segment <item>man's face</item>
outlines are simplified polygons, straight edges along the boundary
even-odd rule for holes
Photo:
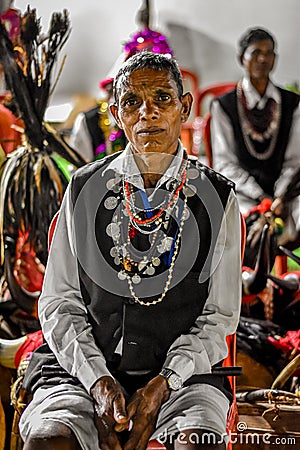
[[[275,59],[275,55],[273,45],[270,40],[264,40],[251,43],[246,50],[242,58],[242,64],[249,74],[250,79],[268,79],[270,73],[273,68]]]
[[[142,69],[132,73],[125,82],[119,79],[118,88],[119,97],[117,106],[112,106],[111,110],[118,124],[124,131],[132,146],[134,152],[138,153],[153,152],[175,154],[181,129],[181,124],[187,120],[190,110],[192,102],[192,96],[188,93],[184,95],[181,100],[178,96],[178,91],[177,86],[171,75],[165,71],[159,71],[151,69]]]

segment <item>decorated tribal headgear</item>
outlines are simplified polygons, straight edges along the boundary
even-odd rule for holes
[[[146,51],[156,53],[165,54],[173,57],[174,55],[165,35],[157,31],[152,30],[149,25],[150,21],[150,15],[149,0],[144,0],[142,5],[137,14],[137,22],[144,28],[132,36],[130,41],[126,42],[123,47],[125,52],[122,56],[121,61],[117,61],[122,63],[132,56],[142,51]],[[107,85],[113,82],[113,76],[109,76],[105,79],[100,81],[100,87],[105,89]],[[118,70],[113,70],[110,72],[118,72]]]

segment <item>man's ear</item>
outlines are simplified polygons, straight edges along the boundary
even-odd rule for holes
[[[191,109],[193,101],[192,93],[188,92],[183,95],[181,100],[182,104],[181,119],[182,122],[186,122],[190,114]]]
[[[120,121],[118,112],[118,108],[115,104],[111,104],[110,107],[111,114],[112,114],[115,120],[115,121],[120,129],[123,129],[122,125]]]

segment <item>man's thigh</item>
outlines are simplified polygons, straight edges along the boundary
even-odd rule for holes
[[[32,400],[22,414],[19,425],[21,437],[25,441],[29,436],[41,439],[51,437],[52,431],[55,423],[60,423],[65,425],[73,432],[77,439],[83,450],[98,450],[98,434],[94,422],[94,412],[92,399],[81,385],[61,384],[60,385],[37,389]]]

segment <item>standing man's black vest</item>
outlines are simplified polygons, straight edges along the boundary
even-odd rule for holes
[[[225,94],[217,99],[221,105],[223,109],[230,119],[232,125],[236,144],[235,151],[241,166],[250,173],[265,192],[272,197],[274,194],[274,186],[281,172],[291,127],[293,114],[295,109],[299,103],[299,95],[283,89],[279,88],[281,98],[281,108],[282,112],[280,122],[280,126],[274,151],[270,158],[263,160],[257,159],[249,153],[245,144],[239,120],[237,105],[237,93],[236,89],[230,92]],[[255,145],[254,141],[251,142]]]

